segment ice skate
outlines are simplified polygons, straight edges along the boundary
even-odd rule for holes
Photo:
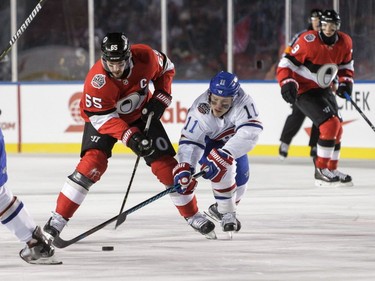
[[[336,169],[331,171],[334,175],[338,176],[340,181],[340,186],[349,186],[347,187],[353,186],[353,184],[351,176],[347,174],[345,174]]]
[[[319,187],[336,187],[340,185],[340,178],[328,169],[326,168],[322,169],[318,168],[315,168],[315,185]]]
[[[67,220],[66,220],[59,214],[55,212],[52,212],[52,215],[48,221],[45,225],[43,229],[49,237],[49,240],[52,241],[57,236],[58,236],[67,223]]]
[[[208,219],[204,215],[199,212],[197,212],[193,217],[187,218],[186,219],[189,225],[195,230],[203,235],[208,239],[216,239],[216,235],[214,231],[215,225],[213,222]]]
[[[236,212],[229,212],[224,214],[223,214],[221,223],[222,229],[224,232],[228,233],[230,239],[234,238],[233,237],[233,230],[234,232],[237,228]]]
[[[280,160],[284,160],[288,155],[289,145],[283,142],[282,141],[279,147],[279,156]]]
[[[54,256],[54,248],[50,244],[48,239],[43,233],[40,227],[38,225],[34,231],[32,235],[32,240],[28,242],[24,249],[21,250],[19,254],[22,259],[28,263],[33,264],[62,264],[62,262],[57,260]]]
[[[220,223],[221,223],[223,215],[219,212],[217,206],[219,205],[217,203],[213,204],[208,208],[208,213],[205,213],[213,219]],[[240,231],[241,227],[241,223],[236,217],[237,225],[236,232]]]

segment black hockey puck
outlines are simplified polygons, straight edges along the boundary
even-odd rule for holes
[[[102,249],[102,251],[113,251],[114,249],[114,247],[112,246],[103,246]]]

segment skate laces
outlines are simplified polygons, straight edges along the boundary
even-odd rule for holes
[[[236,224],[236,213],[234,212],[227,212],[229,213],[225,213],[222,217],[222,226],[226,225],[227,224]]]
[[[67,220],[66,220],[59,214],[55,212],[52,212],[52,216],[48,224],[49,226],[55,229],[60,233],[64,227],[67,223]]]
[[[208,219],[200,213],[198,211],[198,213],[188,219],[188,224],[192,226],[194,228],[199,229],[207,223]]]
[[[330,169],[325,168],[324,169],[320,169],[321,174],[329,178],[331,178],[331,179],[336,177],[336,174],[332,171],[328,170]]]
[[[333,170],[331,171],[334,175],[339,177],[341,181],[342,180],[343,180],[347,178],[348,176],[348,175],[343,173],[336,169],[337,170]]]

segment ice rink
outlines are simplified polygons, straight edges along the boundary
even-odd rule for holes
[[[228,240],[218,224],[216,228],[218,240],[208,240],[193,230],[180,216],[167,195],[129,215],[125,223],[116,230],[112,224],[79,242],[64,249],[56,249],[56,256],[63,261],[63,265],[28,265],[17,256],[23,245],[2,226],[0,230],[0,280],[6,281],[23,280],[28,281],[54,280],[154,280],[202,281],[207,280],[268,280],[306,281],[311,280],[335,280],[346,281],[375,280],[375,162],[363,160],[341,160],[341,170],[352,175],[355,186],[343,188],[319,188],[314,186],[312,161],[308,158],[291,158],[281,162],[277,157],[250,157],[251,175],[248,191],[238,208],[238,217],[242,224],[241,232],[234,234],[233,240]],[[54,209],[57,196],[66,178],[74,169],[79,159],[77,155],[26,155],[8,154],[9,181],[7,185],[25,204],[37,223],[43,226]],[[136,159],[134,155],[114,155],[110,160],[109,167],[101,181],[92,187],[83,204],[63,231],[61,237],[67,241],[118,214]],[[160,192],[163,188],[141,159],[125,208],[129,208]],[[204,210],[214,202],[208,181],[200,178],[197,193],[200,209]],[[102,246],[114,246],[114,251],[102,252]]]

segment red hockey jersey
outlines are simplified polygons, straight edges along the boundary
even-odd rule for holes
[[[317,31],[306,31],[300,35],[298,39],[294,44],[290,53],[284,56],[280,61],[277,70],[277,79],[281,87],[283,80],[290,78],[295,79],[299,85],[298,93],[301,94],[314,88],[325,88],[329,87],[333,79],[338,75],[339,82],[346,81],[353,82],[354,69],[352,55],[352,41],[349,35],[342,32],[338,32],[338,41],[332,46],[327,45],[321,40]]]
[[[121,79],[116,79],[110,76],[105,70],[100,59],[91,69],[85,78],[83,95],[80,102],[81,115],[86,122],[91,122],[94,127],[102,134],[107,134],[120,140],[125,130],[129,128],[129,124],[140,118],[142,110],[145,104],[152,96],[148,86],[150,81],[153,82],[155,90],[159,90],[171,94],[171,85],[175,71],[173,63],[163,54],[146,45],[140,44],[131,45],[132,61],[129,74],[125,77]]]

